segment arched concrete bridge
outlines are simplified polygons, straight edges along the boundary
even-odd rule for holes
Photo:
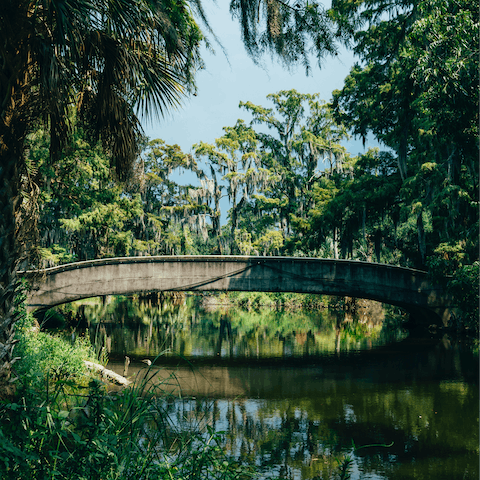
[[[391,265],[357,261],[292,257],[210,256],[154,256],[115,258],[79,262],[46,269],[42,273],[44,277],[28,297],[29,308],[34,310],[51,307],[76,300],[105,295],[125,295],[143,292],[178,291],[248,291],[309,293],[355,297],[375,300],[402,307],[431,323],[446,323],[449,317],[449,309],[452,305],[439,286],[430,283],[425,272]]]

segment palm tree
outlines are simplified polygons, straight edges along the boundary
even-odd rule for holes
[[[9,382],[14,361],[14,325],[17,319],[14,302],[19,283],[16,273],[21,261],[28,257],[29,236],[34,230],[35,168],[26,161],[29,133],[41,123],[48,125],[50,136],[50,154],[53,163],[61,161],[61,155],[72,129],[69,119],[75,108],[80,123],[92,139],[100,140],[110,154],[112,171],[121,180],[127,178],[138,151],[142,133],[137,113],[162,114],[169,108],[177,106],[184,95],[194,88],[193,75],[200,63],[199,46],[203,37],[186,0],[3,0],[0,12],[0,396],[11,393]],[[193,6],[203,19],[200,0],[193,0]]]

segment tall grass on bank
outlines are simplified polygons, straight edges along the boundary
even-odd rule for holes
[[[19,377],[16,398],[0,402],[0,479],[21,480],[72,479],[79,480],[131,480],[163,479],[174,480],[239,480],[252,476],[250,470],[227,457],[221,447],[221,436],[210,429],[187,431],[171,420],[165,408],[165,396],[161,383],[152,381],[156,371],[150,368],[129,387],[117,392],[108,392],[103,383],[91,377],[82,366],[82,355],[91,355],[92,350],[86,341],[73,345],[59,337],[52,337],[35,329],[32,319],[23,311],[23,317],[18,326],[19,347],[17,353],[23,356],[16,364]]]
[[[33,390],[23,392],[16,402],[0,405],[0,415],[2,422],[0,433],[0,478],[37,480],[52,479],[120,479],[124,480],[135,479],[201,479],[230,480],[246,478],[250,476],[248,471],[226,457],[220,447],[220,436],[212,431],[202,432],[181,432],[170,421],[157,398],[156,387],[146,387],[152,375],[148,375],[139,383],[118,393],[108,394],[101,383],[93,379],[85,389],[74,394],[66,392],[73,386],[64,381],[51,384],[48,399],[39,402]]]

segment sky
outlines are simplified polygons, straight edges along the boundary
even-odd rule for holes
[[[228,1],[222,0],[216,5],[212,2],[205,2],[204,5],[210,25],[226,51],[226,55],[211,37],[210,39],[216,54],[204,50],[205,69],[197,73],[197,94],[185,100],[182,107],[162,119],[151,122],[145,121],[143,125],[146,135],[151,139],[160,138],[170,145],[177,144],[186,152],[190,152],[193,144],[200,142],[212,143],[223,134],[222,126],[235,126],[237,119],[241,118],[248,122],[250,118],[248,112],[238,108],[240,101],[250,101],[255,104],[267,107],[273,106],[265,97],[270,93],[275,93],[281,90],[295,89],[301,93],[319,93],[322,100],[330,100],[332,91],[342,88],[344,79],[348,74],[354,62],[354,55],[348,50],[341,51],[337,57],[326,59],[320,71],[313,57],[311,63],[313,67],[308,77],[301,65],[293,72],[287,71],[279,62],[271,61],[269,57],[262,58],[263,67],[256,65],[246,53],[241,38],[239,22],[233,20],[228,10]],[[343,144],[351,155],[357,155],[365,150],[360,140],[353,139]],[[367,143],[366,148],[377,144]]]

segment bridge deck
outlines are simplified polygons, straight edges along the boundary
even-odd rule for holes
[[[152,257],[132,257],[112,258],[73,263],[47,269],[41,272],[44,279],[31,294],[28,301],[31,308],[44,308],[92,296],[123,294],[157,291],[252,291],[312,293],[366,298],[401,306],[408,309],[422,309],[437,313],[446,309],[449,302],[438,285],[432,285],[425,272],[408,268],[369,262],[298,257],[205,256],[156,256]],[[28,276],[35,272],[24,272]]]

